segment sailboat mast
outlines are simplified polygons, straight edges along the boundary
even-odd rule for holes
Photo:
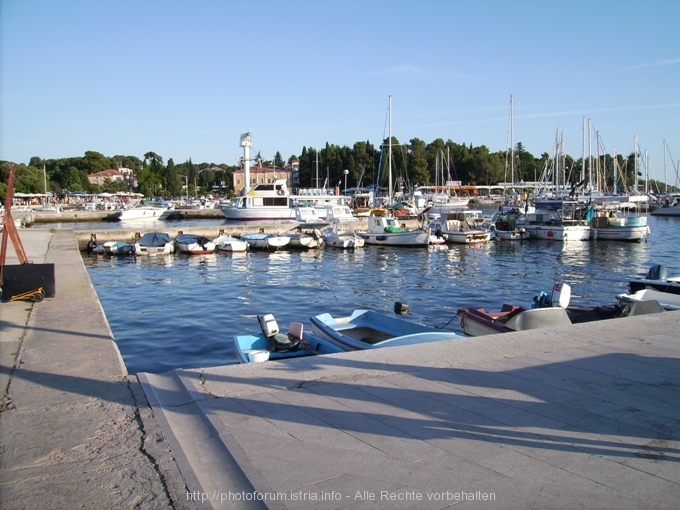
[[[388,111],[389,118],[388,141],[388,175],[389,173],[388,181],[389,185],[388,192],[388,202],[390,206],[393,202],[392,197],[392,139],[392,127],[391,110],[392,98],[390,94],[389,98]]]
[[[513,110],[513,97],[511,94],[510,103],[510,136],[511,158],[511,180],[513,187],[515,182],[514,171],[514,126],[513,115],[514,117]]]

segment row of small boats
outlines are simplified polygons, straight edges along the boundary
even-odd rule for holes
[[[207,254],[212,253],[216,250],[232,252],[242,252],[247,250],[248,246],[247,242],[229,235],[222,235],[212,240],[204,236],[193,234],[180,234],[173,240],[168,233],[161,232],[148,232],[133,243],[118,241],[105,242],[99,247],[95,241],[88,243],[91,251],[106,253],[110,255],[129,255],[150,256],[165,255],[178,252],[189,254]]]
[[[282,332],[272,314],[258,315],[262,333],[237,335],[233,339],[238,359],[243,363],[252,363],[306,356],[461,339],[461,335],[373,310],[359,309],[344,317],[335,317],[327,312],[310,318],[310,328],[306,329],[301,322],[292,322],[286,332]],[[571,288],[568,284],[557,282],[549,294],[541,292],[530,307],[506,304],[498,311],[490,312],[478,307],[461,308],[456,311],[462,332],[468,336],[475,336],[558,327],[587,322],[659,313],[669,310],[680,310],[680,276],[668,278],[664,266],[653,266],[645,278],[631,281],[629,285],[630,293],[616,295],[617,303],[590,307],[570,307]],[[395,302],[395,314],[408,313],[408,305]]]

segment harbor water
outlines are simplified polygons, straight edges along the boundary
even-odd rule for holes
[[[670,274],[680,273],[680,261],[675,244],[680,223],[679,219],[649,216],[651,234],[646,242],[632,243],[600,240],[568,243],[535,240],[494,242],[470,247],[459,245],[423,248],[395,248],[367,246],[354,252],[328,248],[310,251],[249,252],[240,254],[220,253],[190,256],[181,254],[150,258],[83,253],[84,261],[129,372],[162,372],[176,368],[208,367],[236,363],[232,341],[233,335],[259,332],[257,314],[273,313],[283,331],[291,321],[303,322],[308,328],[310,316],[328,312],[335,316],[349,315],[354,309],[371,308],[393,315],[395,302],[407,303],[411,313],[403,318],[460,333],[456,309],[471,306],[494,310],[507,303],[530,306],[540,291],[549,292],[557,280],[572,285],[572,306],[614,304],[616,294],[627,292],[627,280],[644,275],[653,264],[664,264]],[[55,225],[82,230],[83,226]]]

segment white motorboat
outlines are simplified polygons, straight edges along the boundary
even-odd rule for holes
[[[275,251],[287,246],[290,241],[290,237],[281,235],[267,234],[263,232],[256,233],[245,233],[240,235],[240,238],[248,243],[250,248],[272,251]]]
[[[148,232],[135,243],[135,255],[146,255],[150,256],[163,255],[174,253],[175,247],[174,241],[170,238],[169,234],[160,232]]]
[[[425,230],[421,229],[410,230],[398,225],[396,219],[385,209],[372,209],[368,218],[368,228],[366,232],[360,231],[356,233],[364,240],[366,244],[390,246],[419,247],[427,247],[430,243],[430,236]]]
[[[674,201],[672,204],[669,198],[667,203],[664,203],[663,206],[655,209],[651,212],[651,215],[658,216],[669,216],[680,217],[680,196],[672,196]]]
[[[357,234],[356,228],[357,220],[348,206],[334,206],[329,209],[327,219],[330,225],[322,231],[322,236],[325,244],[332,247],[344,249],[353,249],[363,247],[365,243],[364,239]]]
[[[467,244],[477,244],[489,241],[491,237],[491,231],[475,228],[475,225],[470,223],[463,212],[458,212],[436,220],[430,224],[430,230],[433,235],[440,238],[443,237],[448,243]]]
[[[115,241],[104,242],[103,246],[104,252],[110,255],[125,255],[134,253],[135,249],[135,244],[130,243]]]
[[[216,247],[216,243],[204,236],[200,236],[195,234],[181,234],[175,239],[176,251],[180,253],[185,253],[193,255],[200,254],[209,254],[214,252]]]
[[[174,211],[174,205],[169,203],[147,203],[140,201],[135,206],[115,212],[105,217],[103,221],[118,221],[141,220],[146,220],[167,219]]]
[[[680,310],[680,294],[676,294],[650,289],[643,289],[631,294],[620,294],[616,295],[617,300],[624,303],[636,303],[641,302],[656,301],[666,310]]]
[[[663,265],[653,265],[648,271],[645,278],[629,281],[628,286],[631,294],[635,293],[641,290],[648,289],[656,290],[662,292],[676,294],[680,295],[680,275],[668,277],[667,270]]]
[[[409,321],[372,310],[355,310],[349,317],[336,318],[327,313],[315,316],[310,319],[312,326],[312,332],[315,336],[330,341],[346,350],[360,350],[392,346],[408,345],[428,342],[458,339],[462,337],[453,332],[445,332],[435,328]]]
[[[249,244],[245,241],[226,234],[220,236],[213,240],[218,251],[235,252],[243,252],[247,251]]]
[[[524,240],[530,237],[529,232],[523,227],[518,227],[517,222],[522,216],[518,208],[503,208],[492,216],[489,227],[492,232],[492,235],[501,240]]]

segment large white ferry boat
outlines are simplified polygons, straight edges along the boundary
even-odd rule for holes
[[[276,179],[272,182],[258,184],[250,189],[250,152],[252,133],[248,132],[241,135],[240,145],[244,150],[244,156],[241,160],[244,164],[244,180],[245,186],[242,194],[228,202],[219,203],[218,207],[227,220],[247,221],[264,220],[296,220],[305,215],[298,212],[304,208],[315,208],[319,218],[325,220],[327,216],[327,207],[337,205],[347,205],[346,197],[339,194],[339,190],[321,189],[301,189],[295,194],[291,194],[288,188],[286,179]]]
[[[300,189],[297,194],[291,194],[284,179],[279,179],[272,183],[266,183],[258,184],[247,192],[245,196],[240,196],[227,203],[220,204],[219,209],[225,217],[230,220],[246,221],[263,220],[288,220],[295,221],[298,216],[298,211],[303,208],[315,208],[319,218],[325,220],[327,216],[327,210],[329,206],[346,205],[346,198],[341,195],[336,195],[332,190],[320,189]]]

